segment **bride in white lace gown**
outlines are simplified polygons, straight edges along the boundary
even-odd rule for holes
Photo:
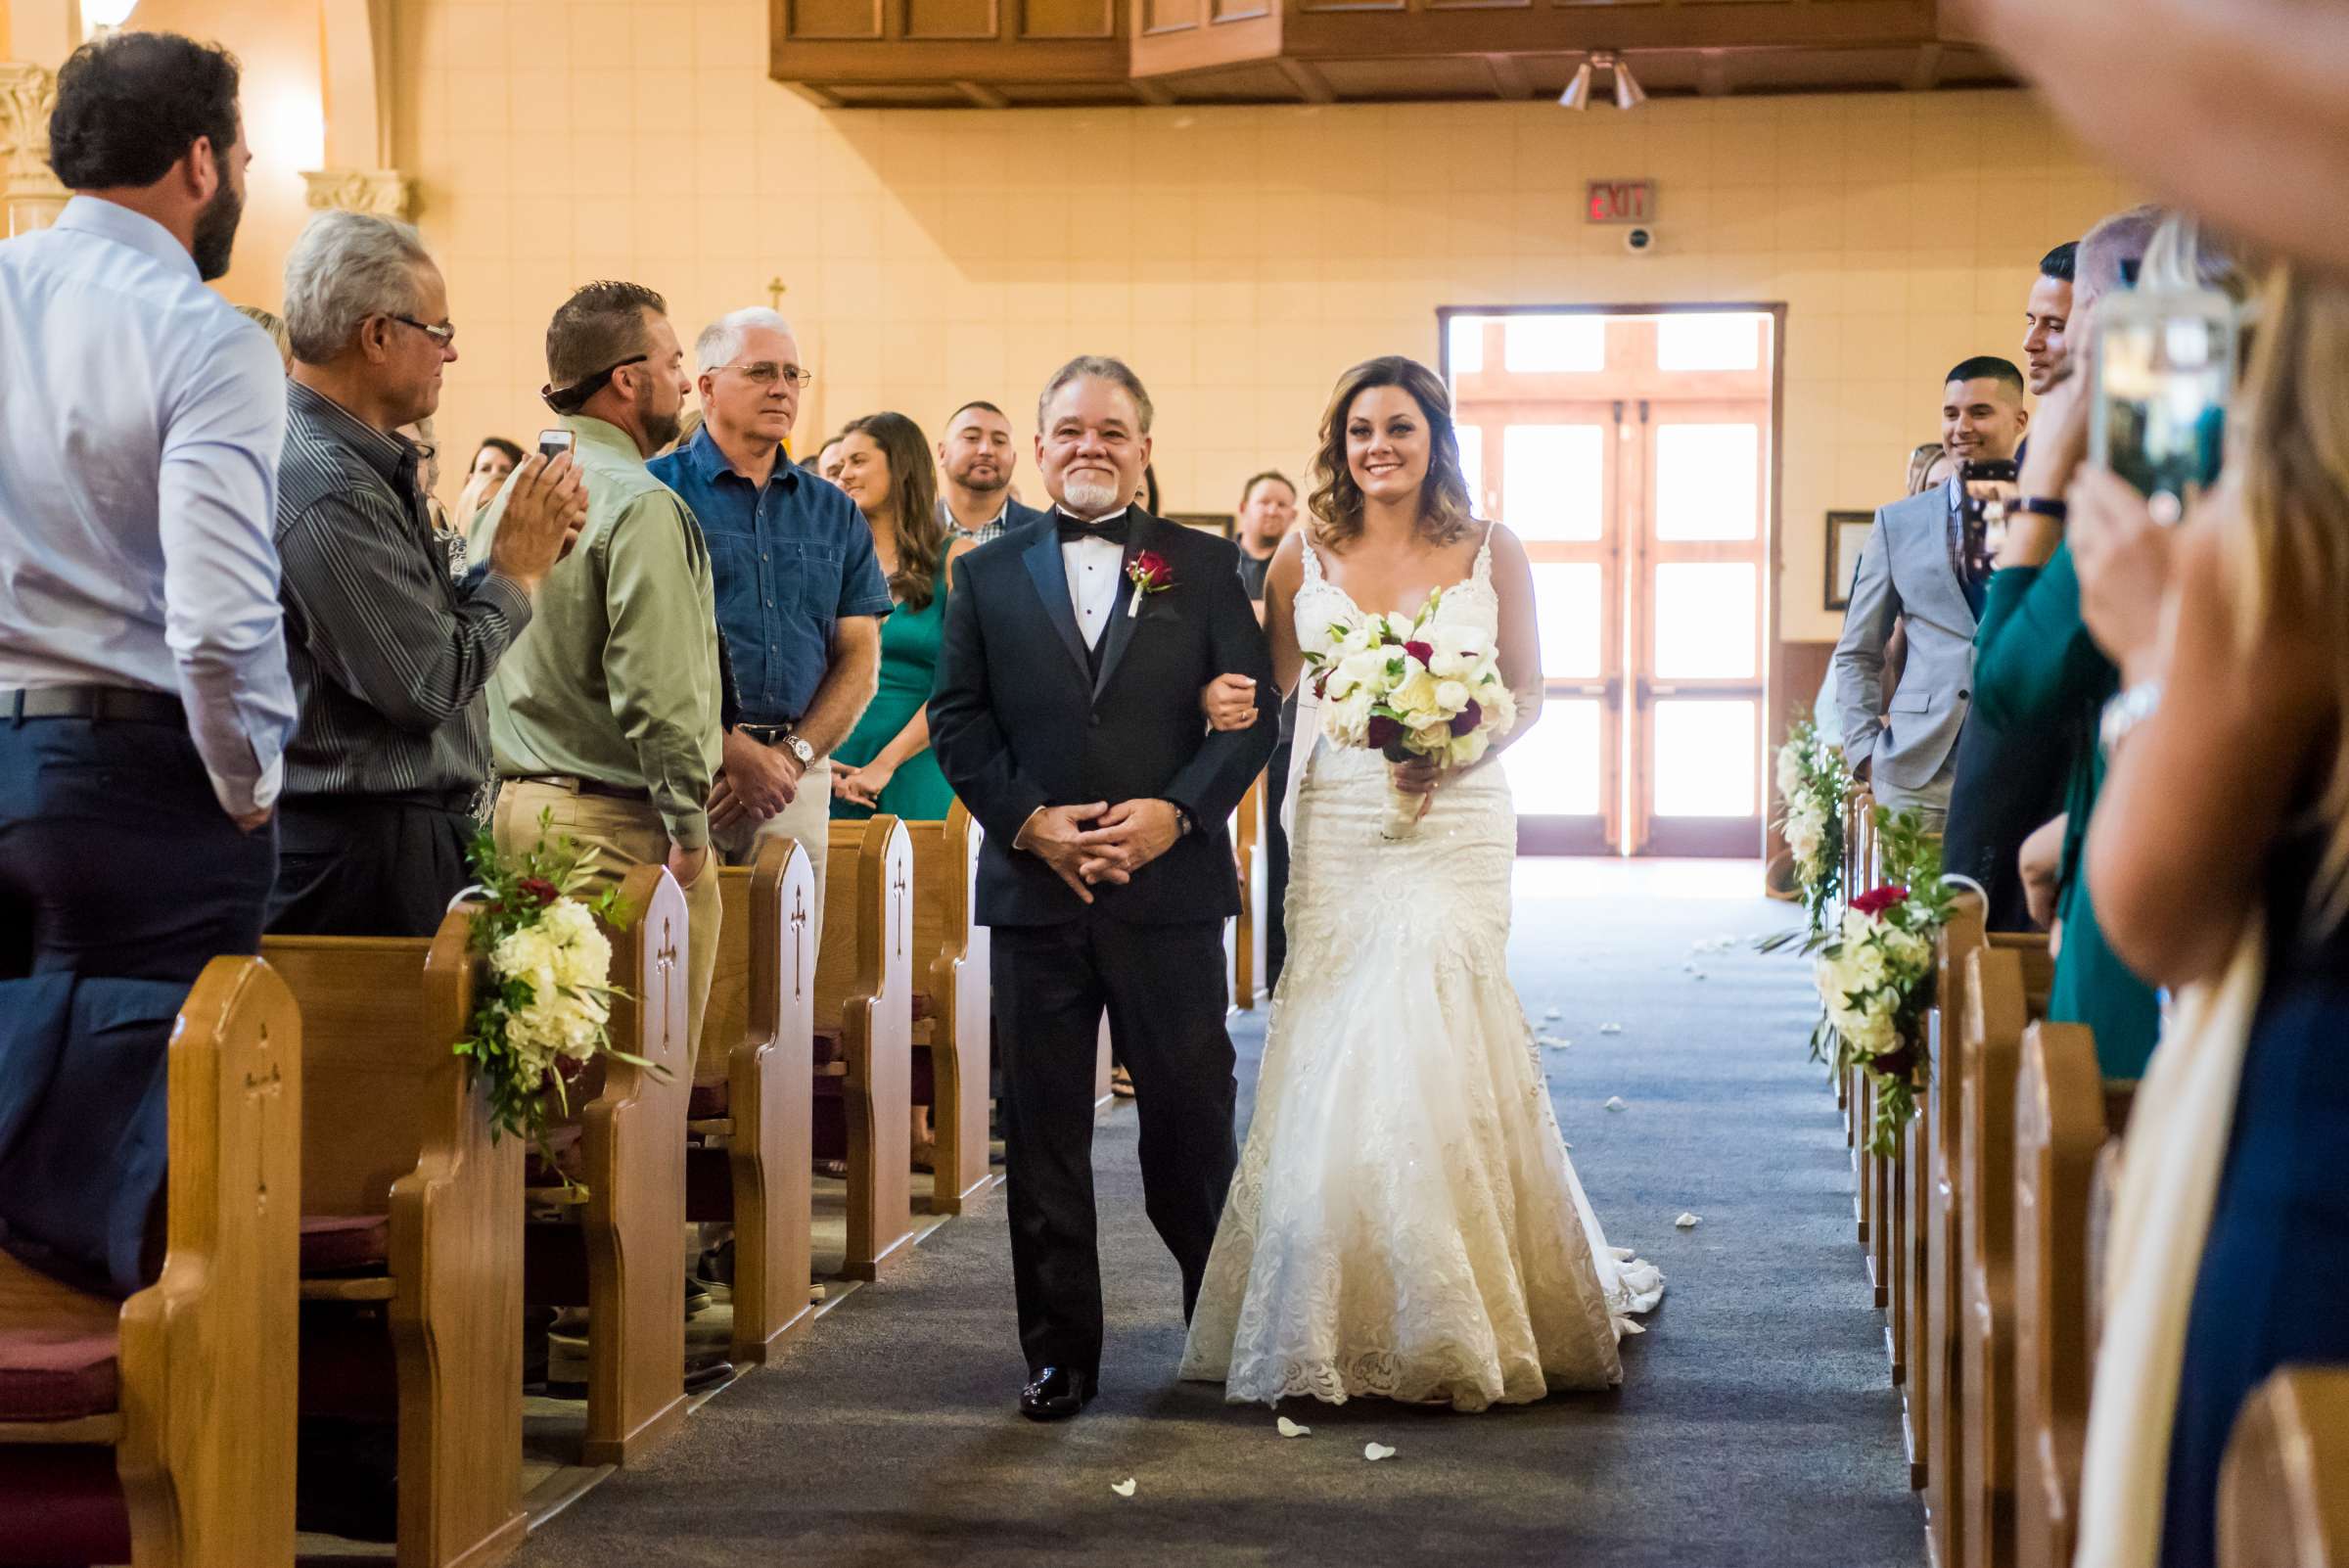
[[[1524,1013],[1505,971],[1516,822],[1504,772],[1491,761],[1444,775],[1319,740],[1318,712],[1308,703],[1299,713],[1286,962],[1272,1006],[1253,1121],[1193,1314],[1180,1376],[1223,1382],[1232,1403],[1373,1396],[1472,1409],[1621,1382],[1617,1341],[1663,1293],[1659,1272],[1608,1248],[1566,1151]],[[1426,367],[1393,356],[1349,371],[1325,419],[1313,507],[1322,520],[1284,540],[1270,572],[1266,608],[1277,677],[1287,686],[1327,623],[1359,608],[1410,616],[1440,588],[1436,617],[1496,633],[1525,729],[1538,713],[1541,683],[1529,564],[1514,536],[1472,521],[1442,384]],[[1430,801],[1414,833],[1386,839],[1390,774]]]

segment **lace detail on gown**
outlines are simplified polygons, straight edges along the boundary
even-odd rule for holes
[[[1377,754],[1326,745],[1316,735],[1301,788],[1287,907],[1289,955],[1271,1010],[1254,1120],[1205,1274],[1181,1366],[1183,1378],[1222,1381],[1232,1403],[1307,1395],[1334,1404],[1362,1394],[1477,1408],[1620,1382],[1617,1341],[1663,1293],[1659,1271],[1608,1248],[1564,1147],[1528,1022],[1505,973],[1515,818],[1502,770],[1485,766],[1446,785],[1413,837],[1385,841],[1386,766]],[[1295,615],[1303,637],[1357,608],[1308,544]],[[1489,532],[1469,578],[1443,593],[1436,618],[1497,629]]]

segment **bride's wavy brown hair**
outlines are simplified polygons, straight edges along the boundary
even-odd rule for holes
[[[1416,522],[1420,533],[1433,543],[1448,544],[1462,538],[1473,525],[1473,505],[1462,468],[1448,392],[1441,379],[1426,366],[1404,355],[1384,355],[1354,366],[1339,379],[1323,418],[1318,447],[1309,477],[1313,486],[1308,504],[1316,521],[1312,530],[1317,543],[1339,548],[1362,533],[1364,497],[1350,469],[1346,428],[1353,403],[1363,392],[1382,387],[1400,387],[1417,403],[1430,431],[1430,455]]]

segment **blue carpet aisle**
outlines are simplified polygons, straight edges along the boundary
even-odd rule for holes
[[[614,1476],[533,1537],[519,1564],[1274,1563],[1540,1562],[1589,1568],[1738,1568],[1808,1562],[1897,1568],[1923,1563],[1920,1511],[1905,1485],[1897,1408],[1852,1226],[1848,1171],[1832,1098],[1803,1052],[1813,1003],[1799,959],[1754,955],[1745,939],[1790,922],[1793,910],[1749,897],[1751,867],[1525,862],[1511,963],[1537,1031],[1574,1042],[1543,1051],[1567,1139],[1610,1238],[1660,1264],[1671,1290],[1645,1336],[1627,1341],[1624,1389],[1469,1416],[1371,1403],[1284,1407],[1314,1435],[1284,1442],[1262,1407],[1226,1407],[1217,1390],[1171,1381],[1181,1341],[1175,1273],[1142,1215],[1129,1106],[1104,1116],[1096,1142],[1109,1335],[1103,1396],[1080,1421],[1050,1428],[1019,1421],[1010,1406],[1020,1375],[1000,1200],[934,1235],[899,1274],[842,1303],[785,1361],[731,1388],[692,1417],[680,1439],[639,1469]],[[1239,1020],[1245,1116],[1261,1045],[1262,1012]],[[1398,1451],[1382,1463],[1361,1458],[1372,1439]],[[1694,950],[1730,936],[1736,952]]]

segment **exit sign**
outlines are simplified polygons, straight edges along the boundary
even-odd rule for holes
[[[1587,187],[1587,220],[1593,224],[1648,222],[1654,220],[1656,209],[1656,186],[1653,180],[1633,181],[1589,181]]]

